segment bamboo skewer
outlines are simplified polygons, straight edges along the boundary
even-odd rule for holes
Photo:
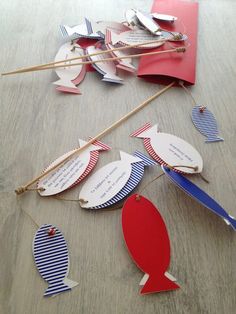
[[[128,119],[133,115],[139,111],[153,100],[159,96],[172,87],[175,83],[176,82],[172,82],[172,83],[162,89],[146,100],[137,107],[132,110],[110,126],[101,132],[90,140],[84,145],[74,151],[68,156],[52,167],[47,170],[37,177],[29,182],[25,185],[18,188],[15,191],[16,194],[19,195],[27,191],[29,187],[47,175],[51,172],[59,167],[68,161],[73,157],[79,153],[83,151],[91,145],[94,141],[99,140],[104,136],[120,125]]]
[[[21,73],[22,71],[25,72],[26,70],[30,70],[38,68],[45,67],[52,65],[59,64],[64,62],[82,59],[87,57],[94,56],[98,55],[115,51],[119,51],[137,47],[145,45],[154,43],[163,42],[167,41],[169,39],[160,39],[153,41],[153,40],[127,46],[125,46],[109,49],[101,51],[91,54],[87,54],[76,57],[65,59],[67,60],[61,60],[33,66],[29,67],[22,68],[14,71],[3,73],[2,74],[3,76],[13,74]]]
[[[65,67],[70,67],[74,66],[92,64],[102,62],[106,62],[119,60],[131,58],[137,58],[143,56],[157,55],[159,54],[175,52],[184,52],[186,51],[186,47],[182,46],[183,47],[179,47],[171,49],[161,51],[157,51],[145,53],[135,54],[126,56],[118,57],[114,57],[96,60],[92,61],[88,61],[76,63],[56,65],[46,67],[40,67],[27,70],[22,70],[19,72],[14,72],[2,73],[3,76],[7,75],[24,73],[29,72],[40,71]],[[68,60],[64,61],[67,62]]]

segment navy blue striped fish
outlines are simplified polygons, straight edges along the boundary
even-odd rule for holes
[[[43,224],[37,231],[34,238],[33,247],[33,253],[36,265],[39,272],[43,279],[48,282],[49,286],[45,291],[44,296],[50,296],[62,293],[62,292],[69,291],[75,286],[79,284],[78,283],[68,279],[67,276],[69,272],[69,261],[68,250],[66,242],[62,233],[54,226],[50,224]]]
[[[110,163],[105,166],[99,170],[92,176],[89,178],[82,188],[79,197],[81,201],[81,207],[86,208],[94,209],[98,209],[108,207],[116,203],[125,198],[128,194],[134,190],[141,180],[144,174],[144,167],[147,166],[156,165],[156,162],[151,159],[140,152],[136,151],[133,156],[123,152],[121,152],[121,160]],[[123,178],[122,182],[119,180]]]
[[[127,183],[126,184],[120,191],[117,195],[107,202],[99,206],[94,207],[91,209],[98,209],[108,207],[116,203],[125,198],[128,194],[134,190],[141,180],[144,174],[144,167],[147,166],[156,165],[156,163],[145,155],[138,151],[136,151],[133,155],[141,159],[143,161],[132,164],[132,168],[131,175]]]
[[[192,112],[192,120],[195,126],[199,131],[201,133],[205,136],[206,136],[206,140],[205,141],[206,143],[223,141],[224,139],[218,136],[218,131],[217,122],[214,116],[211,111],[210,111],[205,107],[197,105],[193,107]]]

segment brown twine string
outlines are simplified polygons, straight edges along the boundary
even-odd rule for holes
[[[140,200],[140,193],[141,195],[143,191],[152,183],[158,179],[166,173],[163,172],[157,176],[152,180],[150,181],[145,185],[144,186],[136,196],[136,200]]]
[[[86,203],[89,202],[83,199],[71,199],[58,196],[54,196],[53,198],[58,200],[61,201],[74,202],[78,202]],[[99,211],[103,211],[114,210],[119,209],[123,207],[124,202],[120,203],[119,203],[111,206],[107,208],[103,208],[99,209]]]
[[[150,181],[145,185],[144,186],[136,196],[136,200],[140,200],[140,194],[152,183],[161,177],[166,173],[163,172]],[[89,201],[82,199],[68,199],[63,197],[57,196],[55,196],[52,198],[63,201],[79,202],[83,203],[87,203]],[[168,168],[172,170],[174,170],[174,168],[185,168],[192,169],[195,171],[196,171],[198,170],[198,166],[179,165],[173,165],[175,166],[167,165]],[[112,206],[108,208],[100,209],[103,210],[110,210],[121,209],[119,208],[123,207],[124,201],[123,203]],[[209,183],[209,181],[200,173],[198,173],[201,179],[207,183]]]
[[[140,193],[136,195],[136,200],[140,200],[141,196],[140,195],[147,187],[148,186],[155,181],[165,174],[163,171],[162,173],[157,176],[152,180],[150,181],[145,185],[144,186],[140,191]],[[168,168],[172,170],[174,170],[174,168],[185,168],[194,169],[192,170],[197,171],[198,167],[199,166],[192,166],[182,165],[178,165],[170,166],[172,165],[167,165]],[[201,178],[202,179],[207,183],[209,183],[209,181],[200,173],[198,173]]]
[[[197,106],[198,105],[195,99],[192,94],[187,88],[184,84],[184,82],[183,81],[179,81],[179,84],[184,90],[191,98],[195,106]]]
[[[23,213],[27,216],[28,216],[28,217],[34,224],[37,228],[37,229],[41,227],[39,225],[32,216],[23,209],[21,202],[21,201],[18,197],[18,202],[20,209],[22,212]]]

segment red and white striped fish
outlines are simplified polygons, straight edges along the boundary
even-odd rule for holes
[[[143,138],[143,142],[145,147],[147,151],[155,161],[162,165],[167,166],[175,166],[174,171],[182,173],[189,173],[187,174],[199,173],[202,171],[203,165],[203,161],[201,156],[197,150],[191,145],[182,139],[171,134],[163,133],[158,131],[158,125],[151,126],[150,122],[146,124],[131,134],[130,136],[133,137]],[[179,167],[182,165],[183,167]]]
[[[96,164],[98,160],[99,156],[99,151],[104,151],[112,149],[107,145],[99,141],[96,141],[86,149],[79,154],[73,157],[63,164],[38,181],[37,187],[39,188],[39,192],[41,196],[45,196],[54,195],[62,192],[68,189],[73,187],[78,184],[92,171]],[[56,159],[53,163],[48,166],[44,171],[45,172],[49,169],[71,154],[74,151],[72,150]],[[80,147],[88,143],[80,139],[79,141]]]

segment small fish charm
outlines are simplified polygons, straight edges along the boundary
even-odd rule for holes
[[[50,224],[43,224],[37,231],[33,243],[33,254],[37,268],[40,274],[44,280],[48,282],[49,286],[45,291],[44,296],[52,296],[66,291],[70,291],[74,287],[78,285],[78,283],[68,279],[67,276],[69,272],[69,258],[67,245],[63,235],[58,228]]]
[[[192,120],[195,126],[199,131],[199,132],[203,134],[206,138],[205,142],[208,143],[215,142],[224,141],[224,139],[218,136],[218,131],[217,122],[212,112],[205,107],[197,105],[193,107],[192,112]]]

